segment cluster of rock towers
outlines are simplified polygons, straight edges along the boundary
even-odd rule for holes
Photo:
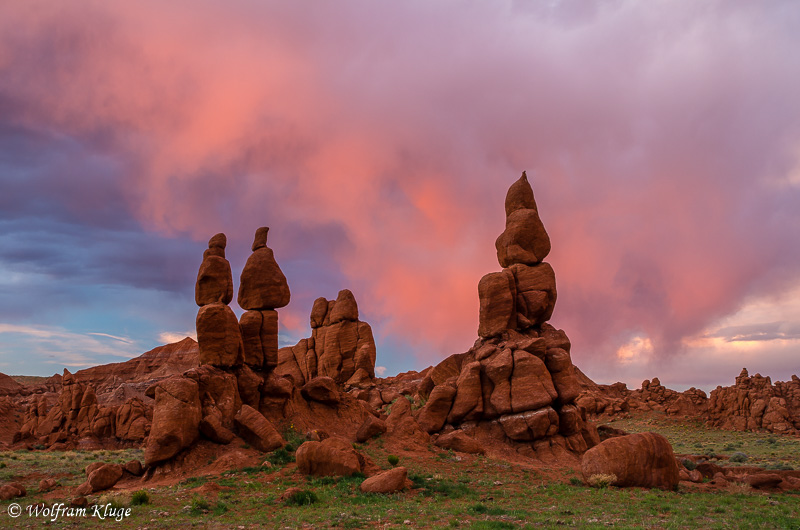
[[[274,258],[273,251],[266,246],[268,227],[261,227],[256,232],[251,253],[241,274],[237,303],[246,311],[238,322],[229,305],[233,296],[233,284],[230,264],[225,258],[226,235],[220,233],[211,238],[198,273],[195,291],[195,299],[199,308],[196,323],[200,353],[200,364],[208,364],[221,368],[233,368],[245,364],[255,370],[270,369],[277,366],[278,338],[278,314],[276,309],[286,306],[290,300],[290,290],[285,277]]]

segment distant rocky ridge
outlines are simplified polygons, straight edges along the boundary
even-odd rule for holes
[[[660,411],[668,415],[692,417],[706,422],[711,426],[735,431],[764,430],[780,434],[800,434],[800,380],[797,375],[793,375],[791,381],[771,383],[771,378],[759,375],[750,376],[745,367],[731,387],[718,386],[708,397],[704,391],[694,388],[679,393],[664,387],[657,378],[643,381],[641,389],[629,390],[623,382],[610,385],[597,385],[586,378],[581,381],[582,391],[576,402],[591,416],[606,416],[610,417],[627,414],[632,411]]]

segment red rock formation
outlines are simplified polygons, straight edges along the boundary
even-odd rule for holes
[[[792,433],[797,434],[800,430],[800,379],[793,375],[792,381],[772,385],[770,378],[757,374],[751,377],[744,368],[732,387],[717,387],[711,394],[709,408],[709,421],[712,425],[726,429],[737,430],[754,430],[763,429],[778,433]]]
[[[506,198],[507,229],[497,240],[498,260],[505,270],[488,274],[479,281],[480,314],[478,331],[480,338],[468,352],[451,356],[432,369],[418,387],[429,399],[417,416],[421,428],[430,433],[462,424],[496,422],[509,440],[515,443],[546,442],[537,444],[537,450],[549,454],[553,445],[580,454],[599,441],[596,431],[585,419],[585,411],[574,403],[581,389],[570,356],[570,343],[565,333],[545,323],[552,314],[556,300],[555,274],[549,264],[541,262],[550,250],[550,241],[538,216],[532,190],[524,173],[511,187]]]
[[[0,396],[16,395],[23,389],[23,385],[22,385],[6,374],[0,373]]]
[[[181,451],[191,445],[198,437],[202,410],[198,383],[191,379],[179,376],[175,376],[158,383],[148,391],[148,395],[156,400],[154,409],[152,427],[145,451],[145,465],[148,466],[169,460]]]
[[[226,237],[221,232],[210,239],[199,270],[195,288],[196,302],[200,307],[197,315],[196,324],[198,339],[200,364],[208,364],[221,367],[233,367],[241,365],[244,361],[244,347],[238,321],[235,315],[228,305],[232,298],[232,277],[229,263],[225,258]]]
[[[310,318],[312,333],[311,338],[301,340],[296,346],[279,349],[277,375],[290,376],[298,387],[318,376],[330,377],[339,384],[364,385],[365,381],[374,378],[376,350],[371,328],[369,324],[358,320],[358,308],[353,294],[347,289],[340,291],[335,302],[320,298],[314,302]]]

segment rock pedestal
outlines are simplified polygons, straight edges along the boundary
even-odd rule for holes
[[[244,359],[244,349],[237,319],[234,313],[228,305],[232,299],[233,285],[230,264],[225,258],[226,236],[220,232],[210,239],[199,270],[195,290],[195,300],[200,309],[197,315],[196,324],[200,354],[200,364],[208,364],[223,368],[228,368],[241,365]]]
[[[419,387],[429,390],[428,400],[418,417],[419,425],[430,434],[449,426],[460,427],[497,423],[510,441],[533,445],[537,453],[548,454],[556,447],[580,454],[599,442],[596,430],[586,419],[584,410],[575,404],[580,388],[570,356],[570,343],[565,333],[547,324],[553,312],[557,296],[554,270],[543,260],[550,251],[550,240],[539,217],[533,192],[524,172],[520,179],[509,188],[505,202],[506,228],[496,242],[498,260],[503,270],[485,275],[478,284],[480,307],[478,334],[480,338],[468,352],[451,356],[430,371]]]
[[[290,290],[286,279],[274,258],[273,252],[267,245],[268,226],[257,229],[252,247],[253,252],[247,261],[241,275],[238,302],[241,308],[248,310],[241,317],[239,324],[244,344],[244,362],[252,368],[270,370],[278,365],[278,314],[276,309],[286,306],[290,300]]]

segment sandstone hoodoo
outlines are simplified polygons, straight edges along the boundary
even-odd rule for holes
[[[241,365],[244,359],[244,348],[237,318],[228,305],[232,299],[233,284],[230,266],[225,258],[226,236],[220,233],[209,239],[208,249],[204,252],[203,259],[198,274],[195,291],[196,303],[201,307],[197,315],[196,324],[200,354],[200,363],[226,368]]]
[[[238,303],[245,311],[240,320],[240,326],[244,347],[244,360],[252,369],[271,369],[277,366],[278,338],[278,314],[276,309],[287,306],[290,300],[290,291],[286,278],[275,260],[273,251],[266,245],[269,227],[262,227],[257,229],[252,247],[253,252],[247,261],[241,275],[238,297]]]
[[[375,375],[376,349],[371,327],[368,323],[360,321],[357,304],[354,296],[350,290],[346,289],[339,292],[336,300],[327,300],[321,297],[314,302],[310,318],[312,333],[310,338],[301,340],[296,346],[281,349],[278,353],[279,360],[277,373],[291,377],[297,386],[301,386],[317,377],[327,377],[339,384],[349,384],[357,387],[365,381],[371,381]]]
[[[599,442],[596,429],[585,420],[585,411],[575,404],[580,388],[570,356],[570,342],[565,333],[547,324],[554,310],[556,299],[555,275],[551,266],[543,260],[550,251],[550,240],[540,219],[531,187],[525,173],[509,188],[505,202],[506,228],[496,242],[498,260],[504,270],[485,275],[478,284],[480,306],[478,340],[468,352],[451,356],[432,369],[420,386],[428,399],[418,417],[420,425],[430,434],[454,426],[466,431],[493,431],[496,425],[510,442],[519,444],[518,451],[547,459],[565,453],[580,454]]]

